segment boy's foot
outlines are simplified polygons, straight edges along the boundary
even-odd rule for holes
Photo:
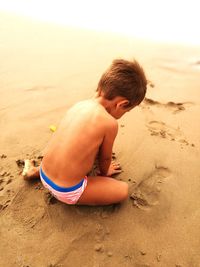
[[[35,167],[34,162],[36,161],[27,159],[23,161],[25,162],[23,170],[22,175],[25,180],[30,180],[34,179],[39,178],[39,167]]]

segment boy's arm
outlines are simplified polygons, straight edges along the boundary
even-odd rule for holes
[[[113,125],[109,125],[105,135],[102,143],[99,150],[99,167],[101,175],[107,175],[111,162],[112,158],[112,150],[114,142],[115,139],[118,131],[118,125],[116,121],[114,121],[116,122],[111,124]]]

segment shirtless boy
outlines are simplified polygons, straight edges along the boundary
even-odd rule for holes
[[[78,103],[68,110],[59,127],[53,136],[45,152],[40,168],[31,166],[24,178],[27,180],[40,176],[43,185],[59,200],[68,204],[97,205],[106,205],[121,202],[128,197],[128,184],[110,177],[113,175],[120,172],[120,165],[112,161],[112,150],[114,141],[118,131],[118,126],[117,119],[121,118],[125,113],[130,111],[142,101],[145,97],[147,81],[143,70],[136,61],[128,61],[119,59],[114,61],[108,70],[102,76],[99,82],[95,97]],[[100,173],[99,176],[86,176],[91,170],[97,154]]]

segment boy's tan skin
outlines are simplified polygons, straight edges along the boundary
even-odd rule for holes
[[[117,119],[121,118],[126,112],[130,111],[133,107],[125,108],[129,102],[125,97],[118,96],[111,100],[105,99],[101,92],[92,99],[83,101],[78,103],[68,110],[58,129],[53,136],[47,148],[42,161],[42,167],[47,176],[56,184],[63,187],[69,187],[79,183],[87,174],[91,170],[98,153],[99,169],[102,176],[89,176],[87,187],[79,199],[77,204],[90,205],[106,205],[120,202],[126,199],[128,195],[128,187],[127,183],[109,177],[121,172],[120,164],[112,162],[112,150],[114,141],[118,131],[118,126]],[[38,168],[32,167],[25,178],[30,179],[36,176],[40,176]]]

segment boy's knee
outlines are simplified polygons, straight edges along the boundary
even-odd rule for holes
[[[119,201],[121,202],[127,199],[128,197],[128,184],[126,182],[122,182],[120,196],[121,200]]]

